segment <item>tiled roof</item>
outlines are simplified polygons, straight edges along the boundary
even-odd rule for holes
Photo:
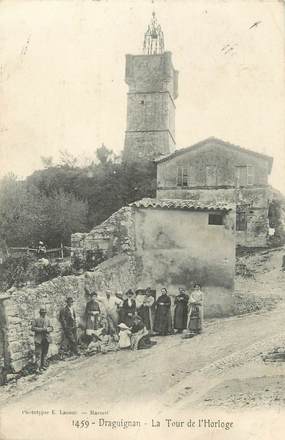
[[[192,200],[176,199],[160,199],[145,198],[134,202],[130,204],[130,206],[140,208],[156,208],[179,209],[206,210],[215,210],[228,211],[234,208],[234,204],[218,202],[209,202],[209,203]]]
[[[270,156],[241,147],[214,137],[210,137],[197,143],[191,146],[190,146],[176,150],[171,154],[159,157],[154,161],[158,163],[169,160],[186,152],[193,151],[203,146],[210,141],[214,141],[221,145],[229,148],[233,150],[253,155],[262,159],[268,161],[270,171],[271,171],[273,160],[274,159]]]

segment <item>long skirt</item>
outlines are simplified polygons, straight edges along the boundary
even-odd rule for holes
[[[150,331],[152,332],[153,328],[153,322],[152,311],[151,307],[150,307],[143,305],[138,309],[138,314],[142,319],[146,328]]]
[[[97,331],[100,326],[100,318],[101,320],[100,314],[96,314],[98,315],[89,315],[87,316],[86,325],[86,335],[90,336],[95,333],[94,332],[96,329]]]
[[[186,328],[187,324],[187,306],[184,306],[186,305],[182,303],[178,303],[175,308],[174,315],[174,328],[178,330],[183,330]]]
[[[131,348],[132,350],[136,350],[139,349],[139,345],[141,340],[148,335],[148,332],[146,328],[145,327],[137,332],[136,332],[131,335]]]
[[[171,324],[171,317],[170,308],[166,306],[158,306],[157,310],[156,311],[154,327],[154,331],[159,333],[161,335],[167,335],[169,331]]]
[[[188,316],[188,320],[187,327],[189,331],[195,333],[199,333],[202,331],[203,311],[202,305],[198,304],[191,304]]]

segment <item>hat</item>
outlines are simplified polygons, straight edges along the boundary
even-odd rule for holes
[[[98,296],[97,292],[95,291],[93,291],[89,294],[92,296]]]
[[[41,245],[45,244],[41,241],[39,241],[39,244]]]
[[[125,330],[129,329],[129,328],[126,324],[122,323],[121,322],[118,326],[119,328]]]
[[[126,293],[127,297],[128,295],[132,295],[133,297],[134,293],[130,288]]]
[[[66,301],[69,302],[74,302],[73,298],[71,297],[67,297]]]
[[[39,311],[41,312],[39,313],[43,312],[47,313],[47,311],[45,307],[43,305],[42,308],[41,306]]]

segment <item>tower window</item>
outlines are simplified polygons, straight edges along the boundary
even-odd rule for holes
[[[223,215],[221,214],[209,214],[208,223],[210,225],[223,225]]]
[[[145,102],[144,100],[141,100],[140,103],[141,104],[143,105]]]

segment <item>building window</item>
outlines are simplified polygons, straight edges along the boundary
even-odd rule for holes
[[[254,167],[252,166],[247,166],[247,185],[253,185],[254,183]]]
[[[188,185],[188,181],[189,175],[188,168],[186,167],[179,166],[177,169],[177,186],[182,187],[187,187]]]
[[[237,187],[242,186],[253,185],[254,183],[254,167],[252,166],[236,166],[236,185]]]
[[[212,165],[206,167],[206,185],[209,186],[217,186],[217,167]]]
[[[209,214],[208,220],[208,224],[211,225],[223,225],[223,215],[221,214]]]
[[[246,231],[247,229],[247,219],[246,212],[241,211],[236,213],[236,230],[239,231]]]

